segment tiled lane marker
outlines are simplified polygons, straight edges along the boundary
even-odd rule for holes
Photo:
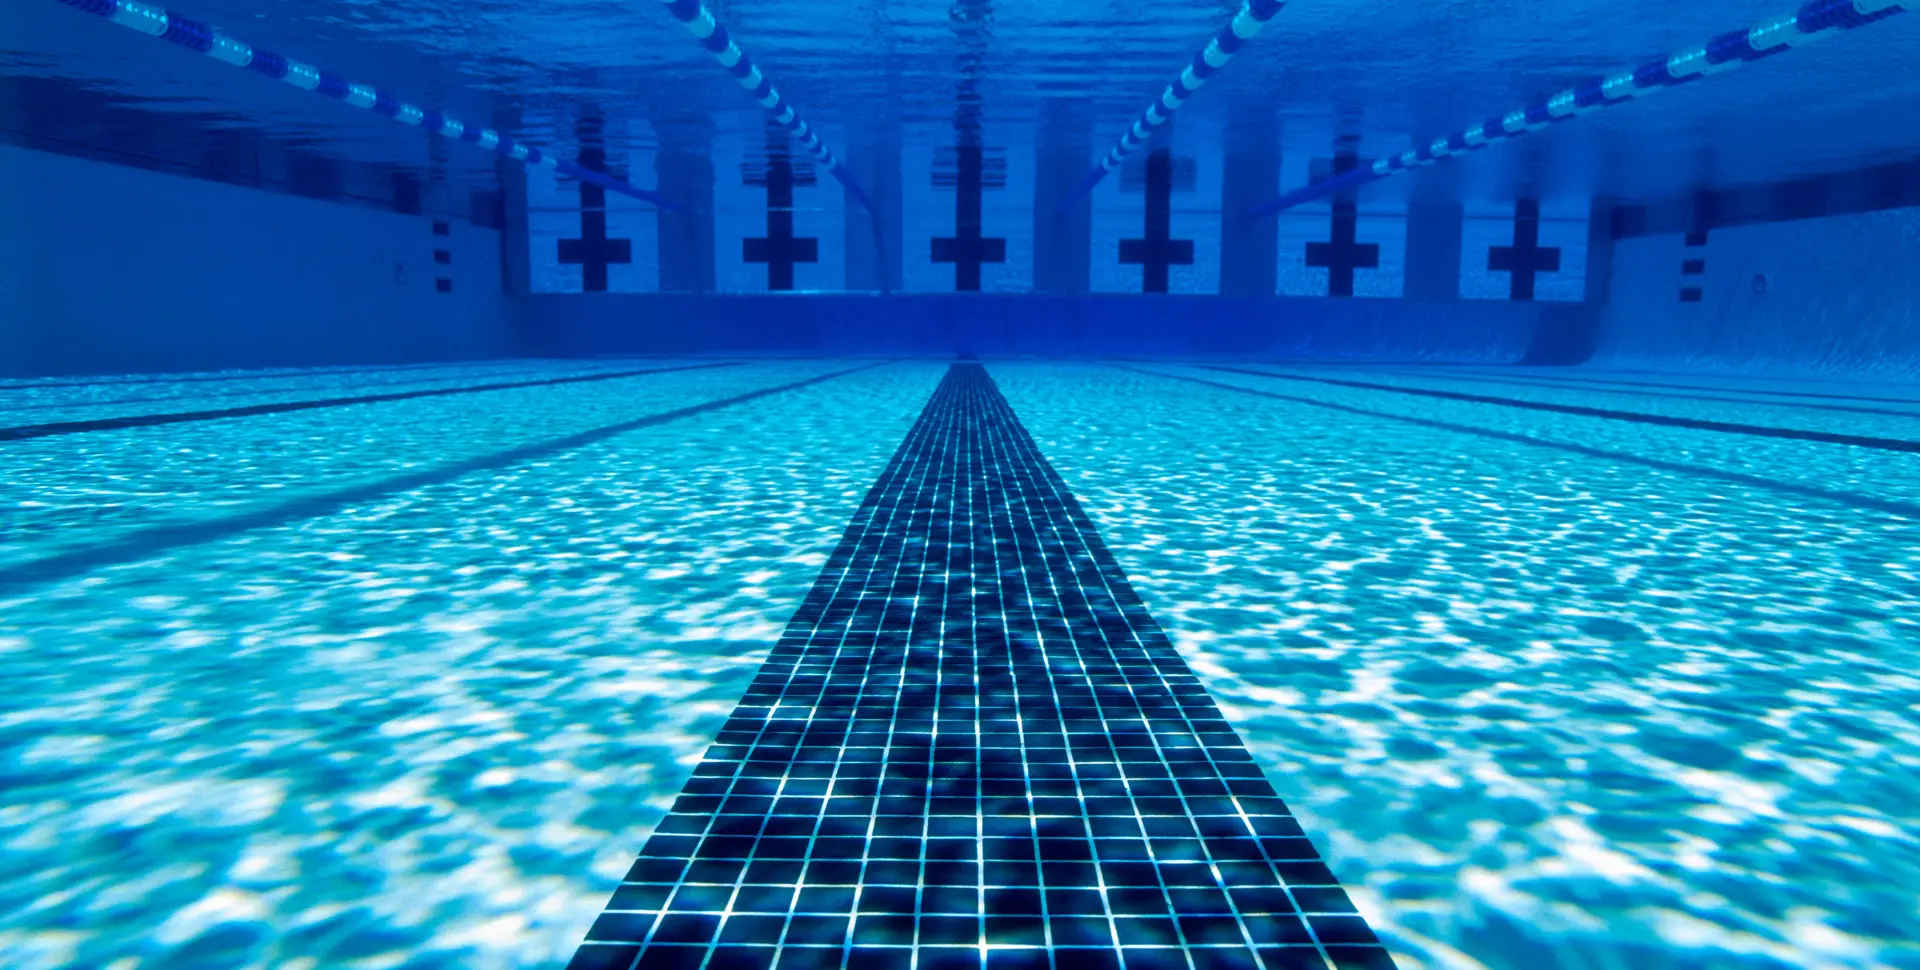
[[[978,364],[955,364],[860,509],[762,670],[570,964],[572,970],[919,970],[1033,968],[1064,970],[1273,970],[1394,966],[1202,686],[1142,605],[1084,513]]]

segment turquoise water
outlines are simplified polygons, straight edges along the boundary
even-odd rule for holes
[[[941,375],[945,362],[775,361],[15,443],[0,454],[0,681],[0,964],[9,967],[560,967],[683,782]],[[1173,364],[1070,365],[1009,361],[988,369],[1403,968],[1920,966],[1912,887],[1920,884],[1920,681],[1911,674],[1920,607],[1912,455],[1527,411]],[[1728,381],[1677,398],[1573,384],[1490,385],[1479,370],[1232,365],[1298,377],[1424,387],[1740,422],[1912,437],[1920,417],[1834,414],[1809,403],[1920,413],[1897,389]],[[521,362],[3,392],[11,424],[672,366],[675,361]],[[638,420],[845,371],[831,379],[618,432]],[[1582,371],[1582,379],[1704,383]]]

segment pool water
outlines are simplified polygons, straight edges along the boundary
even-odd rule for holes
[[[0,928],[0,964],[9,967],[563,967],[701,759],[949,365],[948,361],[626,359],[193,375],[115,383],[23,380],[0,388],[5,426],[82,425],[0,450]],[[1910,388],[1507,368],[987,361],[988,373],[1395,960],[1402,968],[1919,967],[1920,685],[1910,666],[1920,635],[1920,501],[1913,488],[1920,399]],[[114,429],[84,422],[505,383],[522,386]],[[1717,423],[1715,430],[1648,423],[1646,416]],[[1863,435],[1856,445],[1781,435]],[[1608,412],[1538,411],[1510,401]]]

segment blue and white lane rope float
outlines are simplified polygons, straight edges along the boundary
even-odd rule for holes
[[[1168,122],[1176,111],[1202,87],[1211,76],[1226,65],[1245,43],[1258,35],[1262,29],[1284,6],[1285,0],[1248,0],[1241,10],[1202,50],[1195,54],[1190,63],[1080,184],[1058,207],[1063,212],[1080,202],[1110,173],[1118,169],[1126,157],[1146,144],[1155,130]]]
[[[815,160],[817,164],[843,185],[865,209],[872,213],[875,208],[870,197],[845,170],[839,161],[751,59],[730,37],[729,33],[705,7],[701,0],[661,0],[665,7],[738,83],[749,92],[777,123],[784,127]]]
[[[1920,4],[1920,0],[1813,0],[1793,13],[1712,38],[1703,45],[1608,77],[1588,81],[1538,102],[1414,149],[1321,181],[1246,210],[1249,216],[1264,216],[1344,192],[1416,168],[1429,166],[1444,158],[1469,153],[1597,110],[1620,104],[1778,54],[1846,30],[1868,25]]]
[[[371,86],[351,83],[331,72],[240,42],[215,28],[157,6],[126,0],[59,0],[61,2],[133,30],[171,42],[235,66],[247,68],[305,90],[313,91],[408,125],[417,126],[450,139],[464,141],[530,167],[542,168],[615,191],[669,210],[685,208],[656,192],[640,189],[623,180],[564,161],[491,129],[469,126],[438,111],[428,110],[400,100]]]

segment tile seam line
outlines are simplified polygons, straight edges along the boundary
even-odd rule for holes
[[[1557,442],[1512,432],[1377,411],[1308,398],[1249,388],[1201,378],[1112,364],[1107,364],[1115,369],[1171,380],[1184,381],[1231,391],[1367,417],[1397,421],[1435,429],[1580,454],[1588,457],[1640,465],[1691,477],[1714,479],[1799,497],[1820,499],[1855,510],[1869,510],[1908,519],[1920,519],[1920,504],[1800,485],[1743,473],[1719,470],[1565,442]]]
[[[502,390],[594,382],[653,375],[740,366],[737,362],[722,362],[527,381],[502,382],[454,388],[444,388],[252,405],[230,408],[57,422],[0,428],[0,443],[78,434],[165,426],[177,424],[251,417]]]
[[[1201,365],[1201,369],[1284,380],[1506,407],[1643,424],[1785,440],[1795,440],[1907,453],[1920,453],[1920,441],[1871,436],[1809,431],[1649,414],[1515,399],[1426,388],[1412,388],[1345,380],[1299,376],[1216,365]]]
[[[107,545],[80,548],[0,568],[0,597],[14,593],[18,588],[53,582],[103,567],[149,560],[161,552],[223,539],[260,528],[279,526],[332,514],[353,503],[444,483],[476,472],[497,471],[534,459],[577,450],[624,434],[819,384],[845,376],[888,366],[895,361],[881,361],[684,407],[419,472],[327,492],[234,517],[157,526],[135,531]]]

